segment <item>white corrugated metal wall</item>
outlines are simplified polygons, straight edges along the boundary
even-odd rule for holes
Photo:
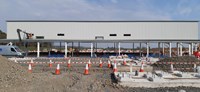
[[[38,21],[31,22],[25,21],[18,21],[20,22],[14,21],[8,21],[7,24],[7,39],[18,39],[18,36],[16,31],[17,29],[21,29],[25,31],[30,33],[34,33],[34,36],[44,36],[45,39],[89,39],[87,40],[95,39],[95,36],[103,36],[105,40],[108,39],[138,39],[198,39],[198,22],[192,22],[185,21],[181,22],[181,21],[176,22],[172,21],[167,21],[161,22],[163,21],[151,22],[149,21],[147,22],[98,22],[93,21],[93,22],[80,22],[73,21],[75,22],[60,21],[54,22],[56,21],[42,21],[44,22]],[[65,35],[63,36],[57,36],[58,33],[62,33]],[[131,36],[124,36],[124,34],[131,34]],[[110,36],[110,34],[115,34],[118,36]]]

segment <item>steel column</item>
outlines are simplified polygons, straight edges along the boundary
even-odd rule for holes
[[[65,42],[65,57],[69,56],[67,54],[68,51],[67,42]]]
[[[93,56],[93,43],[91,43],[91,59]]]
[[[191,44],[189,42],[189,47],[188,47],[189,49],[188,53],[189,51],[189,56],[191,56]]]
[[[40,57],[40,42],[37,42],[37,57]]]
[[[195,51],[197,51],[198,44],[196,42],[195,47]]]
[[[149,57],[149,43],[146,43],[147,52],[146,53],[146,57]]]
[[[163,51],[162,49],[163,57],[165,54],[165,50],[164,43],[162,43],[162,47]]]
[[[171,50],[172,46],[171,48],[171,41],[169,44],[169,57],[172,57],[172,48]]]
[[[180,45],[180,56],[184,55],[183,54],[182,49],[183,46],[181,42]]]
[[[191,54],[193,54],[194,50],[194,43],[191,43]]]
[[[119,52],[118,50],[119,53],[119,57],[120,55],[120,51],[121,53],[120,48],[120,43],[119,41],[118,46]]]

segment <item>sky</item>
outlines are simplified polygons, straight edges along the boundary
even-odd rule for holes
[[[200,18],[200,0],[0,0],[0,29],[5,32],[6,32],[6,20],[199,20]]]

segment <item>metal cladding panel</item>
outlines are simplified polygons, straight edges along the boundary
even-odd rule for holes
[[[130,39],[198,39],[198,22],[175,22],[171,21],[173,22],[7,22],[7,39],[18,39],[17,31],[15,30],[20,29],[29,33],[34,33],[34,36],[44,36],[44,39],[87,39],[91,40],[95,39],[96,36],[103,36],[105,41],[106,40],[119,39],[125,39],[123,40]],[[60,33],[60,34],[64,34],[64,36],[58,36],[56,35]],[[116,36],[110,36],[110,34],[116,34]],[[124,36],[124,34],[130,34],[130,36]]]

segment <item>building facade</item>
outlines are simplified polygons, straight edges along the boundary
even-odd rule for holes
[[[7,21],[7,39],[19,39],[18,34],[16,30],[19,29],[28,33],[32,33],[34,34],[33,39],[55,39],[60,40],[58,39],[75,40],[93,40],[97,39],[112,40],[138,40],[136,39],[145,40],[145,39],[152,40],[163,40],[161,39],[168,40],[174,39],[183,40],[197,40],[198,38],[198,21],[38,21],[24,20],[26,21],[20,20],[13,20],[15,21],[9,20],[11,21]],[[24,34],[20,34],[23,38]]]

